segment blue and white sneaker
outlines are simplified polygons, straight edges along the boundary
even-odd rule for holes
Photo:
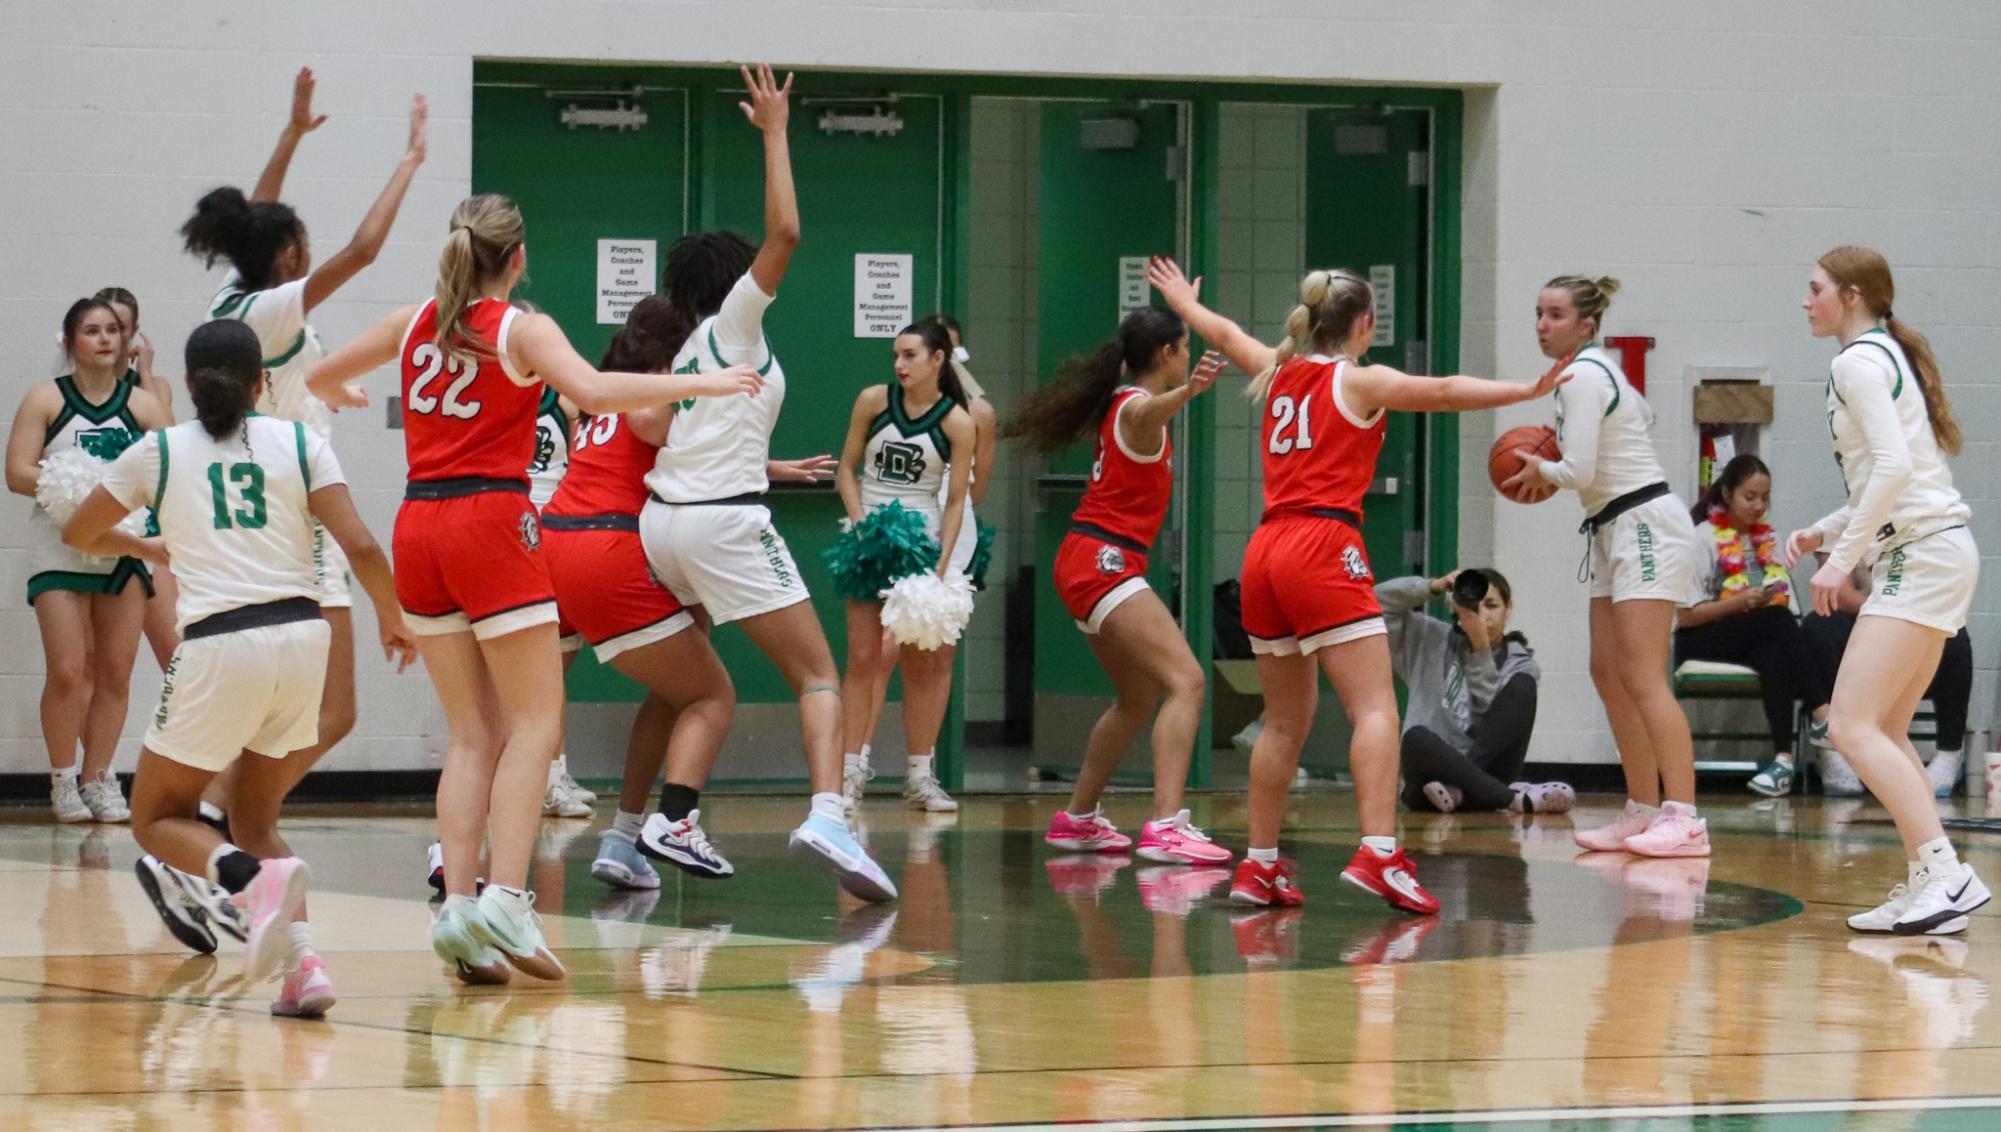
[[[654,890],[660,887],[659,875],[638,848],[633,838],[615,829],[607,829],[601,836],[599,849],[591,867],[592,876],[616,888],[635,890]]]
[[[671,821],[658,811],[648,816],[638,839],[637,848],[647,856],[666,861],[695,876],[710,879],[726,879],[734,875],[734,866],[714,849],[699,824],[700,810],[690,810],[685,820]]]
[[[803,850],[809,851],[834,872],[840,885],[854,896],[872,902],[886,902],[897,898],[897,889],[887,876],[855,838],[845,822],[815,812],[790,835],[788,845],[795,854]]]

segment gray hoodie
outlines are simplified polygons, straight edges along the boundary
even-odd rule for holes
[[[1409,694],[1404,729],[1423,725],[1462,752],[1471,748],[1473,727],[1504,683],[1521,673],[1539,681],[1539,670],[1528,647],[1518,642],[1504,640],[1488,651],[1475,650],[1457,625],[1422,612],[1432,597],[1429,578],[1406,577],[1389,580],[1375,587],[1388,628],[1394,673],[1406,684]]]

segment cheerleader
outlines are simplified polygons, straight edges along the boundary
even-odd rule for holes
[[[264,379],[258,338],[245,326],[222,322],[198,326],[186,345],[186,373],[198,420],[153,432],[126,450],[66,526],[63,539],[81,552],[143,555],[163,566],[170,559],[184,582],[177,611],[180,636],[134,781],[134,836],[146,854],[137,871],[156,907],[178,937],[202,952],[214,952],[218,926],[245,941],[246,983],[284,974],[273,1015],[318,1017],[334,1004],[335,994],[303,916],[308,871],[276,831],[279,807],[297,776],[282,763],[314,747],[330,639],[315,571],[316,530],[325,529],[344,547],[377,611],[383,653],[407,666],[414,648],[396,603],[388,560],[359,518],[330,445],[301,424],[251,413]],[[198,800],[215,775],[240,761],[230,840],[199,819]],[[129,512],[152,508],[163,537],[144,540],[114,528]]]
[[[431,935],[434,948],[468,982],[504,981],[507,963],[536,978],[561,978],[566,970],[542,939],[527,882],[548,771],[560,745],[563,698],[556,606],[526,477],[544,381],[589,413],[609,413],[687,398],[756,393],[762,383],[745,367],[689,376],[600,373],[577,355],[551,318],[517,311],[507,300],[526,268],[525,236],[519,208],[504,197],[488,194],[466,199],[453,211],[434,298],[399,311],[313,368],[307,386],[334,408],[364,407],[367,396],[343,383],[391,360],[399,360],[409,483],[395,527],[396,591],[442,705],[451,736],[437,798],[447,899]],[[479,845],[491,834],[490,882],[474,900]]]
[[[325,440],[332,440],[332,414],[305,386],[306,375],[326,354],[308,316],[374,260],[387,239],[409,185],[426,157],[427,106],[421,94],[412,100],[406,146],[388,182],[346,245],[316,264],[304,220],[280,199],[289,165],[300,141],[328,120],[312,110],[316,78],[307,67],[296,75],[290,114],[276,146],[249,198],[235,187],[216,188],[203,196],[181,230],[186,250],[211,267],[220,259],[230,264],[230,273],[209,304],[208,318],[242,321],[259,335],[265,368],[272,374],[256,407],[261,414],[303,423]],[[356,717],[353,631],[348,569],[337,546],[320,535],[318,569],[332,640],[317,749],[281,765],[301,775],[352,730]],[[209,800],[226,811],[232,773],[220,777]]]
[[[817,856],[852,894],[873,902],[895,899],[896,887],[860,844],[847,824],[841,789],[841,710],[838,672],[799,570],[764,504],[770,441],[786,388],[785,375],[763,334],[763,319],[801,236],[786,135],[790,81],[779,87],[768,66],[742,72],[750,100],[738,106],[763,136],[765,160],[765,237],[758,247],[732,232],[709,232],[683,237],[667,253],[661,288],[676,310],[695,327],[673,362],[676,373],[709,374],[734,363],[754,367],[765,383],[761,397],[708,399],[679,407],[647,482],[650,498],[641,516],[641,534],[653,572],[684,605],[702,604],[715,624],[739,622],[753,643],[777,666],[798,700],[812,795],[810,816],[790,835],[791,848]]]
[[[1148,279],[1196,332],[1254,378],[1250,396],[1262,403],[1263,517],[1247,548],[1242,578],[1244,627],[1251,637],[1265,699],[1264,724],[1252,752],[1248,848],[1231,887],[1231,900],[1257,906],[1302,904],[1293,863],[1277,857],[1286,800],[1317,702],[1319,673],[1331,682],[1352,723],[1351,759],[1364,837],[1341,877],[1407,912],[1433,915],[1440,905],[1417,881],[1415,865],[1396,842],[1399,724],[1387,634],[1361,535],[1361,507],[1382,445],[1388,411],[1459,411],[1493,408],[1544,396],[1563,381],[1561,365],[1531,383],[1411,376],[1387,366],[1359,364],[1375,332],[1375,296],[1367,281],[1347,271],[1315,271],[1306,277],[1279,348],[1268,347],[1199,303],[1199,278],[1191,284],[1171,261],[1155,259]]]
[[[1847,490],[1847,505],[1786,539],[1788,565],[1807,553],[1826,553],[1810,583],[1815,612],[1828,616],[1857,566],[1869,569],[1870,586],[1839,668],[1829,710],[1829,736],[1873,794],[1889,809],[1906,850],[1907,876],[1882,905],[1847,920],[1853,930],[1907,935],[1956,933],[1968,927],[1968,914],[1989,902],[1989,890],[1946,837],[1926,771],[1908,736],[1913,715],[1935,672],[1945,643],[1964,626],[1976,591],[1980,558],[1968,526],[1970,510],[1954,486],[1944,456],[1961,452],[1961,432],[1944,389],[1940,368],[1926,337],[1893,314],[1894,282],[1887,260],[1873,249],[1844,245],[1819,258],[1804,305],[1814,337],[1834,337],[1840,345],[1831,367],[1826,403],[1836,460]]]
[[[39,718],[51,765],[51,804],[57,822],[123,822],[131,817],[111,765],[127,712],[129,681],[153,580],[147,566],[135,556],[94,557],[64,545],[57,519],[39,504],[31,509],[25,531],[28,576],[26,596],[40,629],[46,666]],[[9,490],[35,501],[45,460],[73,449],[104,463],[115,459],[146,430],[169,424],[165,411],[149,392],[125,381],[126,342],[121,320],[109,302],[84,298],[73,303],[63,318],[61,342],[69,373],[30,389],[16,412],[7,451],[6,477]],[[81,773],[76,762],[79,741],[82,748]]]
[[[935,321],[907,326],[893,342],[896,383],[867,387],[855,401],[836,479],[851,529],[829,554],[837,587],[847,599],[848,654],[842,691],[843,723],[849,746],[859,750],[885,672],[881,593],[906,574],[928,570],[967,578],[976,536],[966,526],[965,502],[971,485],[976,432],[963,387],[950,363],[952,346],[947,329]],[[954,812],[959,806],[938,784],[934,768],[935,746],[949,704],[954,646],[930,649],[904,644],[898,652],[906,683],[903,705],[910,764],[904,793],[912,806],[931,812]]]
[[[954,555],[965,560],[963,572],[968,575],[976,592],[984,590],[996,529],[978,520],[976,512],[991,484],[998,421],[992,404],[967,366],[972,357],[964,345],[963,328],[954,316],[941,313],[927,316],[922,322],[936,323],[946,330],[953,349],[949,363],[968,399],[965,406],[974,423],[975,447],[962,527],[972,535]],[[874,773],[870,761],[872,739],[885,705],[889,679],[896,667],[901,650],[887,633],[878,652],[878,667],[874,675],[871,709],[857,748],[851,740],[843,757],[843,794],[845,807],[851,814],[858,806]],[[937,785],[933,774],[931,790],[906,792],[907,805],[930,812],[956,812],[958,804]],[[949,468],[937,503],[942,509],[951,490]]]
[[[1219,354],[1206,354],[1191,376],[1187,323],[1177,313],[1149,307],[1128,314],[1115,337],[1087,357],[1069,359],[1058,368],[1057,380],[1028,395],[1003,433],[1045,453],[1094,435],[1097,447],[1089,482],[1056,556],[1055,588],[1114,686],[1116,698],[1092,728],[1068,807],[1054,815],[1044,841],[1072,851],[1118,851],[1134,844],[1101,813],[1100,798],[1116,766],[1151,717],[1155,806],[1140,835],[1138,855],[1160,863],[1221,865],[1233,856],[1191,823],[1183,792],[1204,702],[1205,676],[1171,611],[1147,583],[1148,556],[1171,502],[1173,482],[1170,423],[1184,406],[1209,388],[1225,363]]]
[[[150,394],[160,406],[166,425],[174,422],[172,391],[166,380],[153,373],[154,348],[139,328],[139,306],[136,297],[125,287],[109,286],[99,290],[92,298],[109,303],[120,319],[124,340],[125,382]],[[178,594],[171,568],[153,572],[154,591],[147,603],[143,627],[144,637],[163,673],[167,668],[178,640],[174,627]]]
[[[1589,583],[1590,669],[1617,745],[1627,785],[1626,806],[1612,824],[1574,834],[1577,844],[1592,851],[1623,851],[1651,857],[1709,856],[1706,822],[1696,814],[1693,745],[1685,715],[1669,680],[1676,612],[1694,584],[1703,554],[1687,507],[1669,488],[1649,436],[1655,413],[1608,353],[1594,343],[1619,281],[1566,274],[1550,281],[1539,295],[1536,309],[1538,342],[1545,357],[1568,360],[1569,382],[1556,395],[1556,432],[1562,458],[1553,462],[1522,450],[1522,469],[1504,483],[1528,503],[1546,499],[1560,489],[1576,490],[1583,505],[1588,543],[1583,571]]]

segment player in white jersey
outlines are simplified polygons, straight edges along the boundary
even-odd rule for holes
[[[990,544],[995,532],[980,523],[975,512],[991,483],[997,431],[996,412],[967,366],[972,357],[963,344],[963,328],[955,317],[940,312],[920,321],[941,325],[949,335],[952,351],[949,364],[966,396],[965,407],[972,418],[976,435],[970,484],[964,503],[963,537],[954,545],[953,568],[972,579],[975,589],[983,589],[988,562],[978,552],[983,539]],[[865,727],[858,736],[846,733],[843,758],[843,799],[848,812],[854,812],[874,775],[871,763],[872,741],[884,708],[889,681],[902,652],[885,632],[873,681],[873,696]],[[937,784],[928,755],[921,767],[914,765],[909,769],[926,771],[931,783],[930,789],[916,789],[918,775],[906,773],[906,803],[933,812],[955,812],[958,806]],[[937,500],[941,509],[946,504],[952,485],[948,468]],[[851,660],[847,675],[852,680],[855,674]]]
[[[1956,853],[1942,826],[1927,773],[1908,737],[1912,718],[1936,670],[1945,642],[1964,626],[1975,595],[1981,558],[1967,525],[1971,512],[1955,488],[1944,457],[1961,451],[1961,433],[1946,395],[1939,366],[1926,337],[1893,315],[1894,285],[1888,262],[1873,249],[1844,245],[1819,258],[1804,303],[1815,337],[1835,337],[1842,345],[1831,366],[1827,402],[1831,438],[1846,491],[1846,505],[1786,541],[1788,566],[1807,553],[1826,552],[1810,583],[1815,612],[1829,614],[1854,569],[1867,566],[1871,584],[1840,666],[1829,710],[1829,737],[1892,815],[1906,850],[1907,876],[1880,907],[1849,918],[1851,929],[1907,935],[1956,933],[1967,928],[1967,914],[1989,901],[1989,890]]]
[[[707,232],[682,238],[668,251],[661,288],[677,312],[695,327],[675,359],[675,372],[707,372],[737,363],[756,367],[764,383],[759,395],[700,399],[679,404],[654,469],[645,479],[652,497],[640,515],[640,534],[654,574],[685,605],[704,605],[715,625],[736,621],[780,671],[799,700],[803,743],[813,793],[812,813],[791,835],[791,846],[817,855],[855,896],[878,901],[895,898],[895,886],[854,837],[846,822],[841,795],[839,676],[800,572],[762,501],[771,436],[785,394],[785,375],[763,334],[763,318],[801,236],[786,135],[791,78],[779,87],[768,66],[742,71],[750,99],[739,107],[763,136],[765,160],[765,242],[755,248],[735,233]]]
[[[920,518],[936,557],[922,566],[942,575],[965,572],[976,535],[966,515],[977,431],[951,358],[950,335],[941,324],[927,321],[905,328],[894,341],[895,383],[865,388],[854,405],[836,481],[851,525],[894,504]],[[958,806],[937,783],[934,766],[936,744],[950,700],[953,646],[931,650],[903,646],[896,650],[905,675],[904,713],[909,759],[905,795],[912,806],[931,812],[955,812]],[[847,601],[848,653],[842,695],[845,747],[859,752],[888,672],[881,655],[885,647],[879,592],[897,579],[858,569],[840,578]]]
[[[1703,553],[1687,508],[1671,491],[1651,443],[1653,412],[1610,355],[1594,343],[1618,281],[1567,274],[1551,280],[1537,298],[1537,336],[1546,357],[1575,356],[1566,370],[1571,379],[1557,389],[1557,442],[1563,458],[1552,462],[1523,451],[1523,469],[1507,482],[1544,498],[1558,489],[1576,490],[1585,510],[1592,678],[1607,713],[1626,779],[1628,802],[1612,825],[1575,834],[1578,844],[1593,851],[1623,851],[1658,857],[1709,856],[1706,823],[1696,815],[1693,747],[1687,719],[1668,682],[1675,613],[1692,583]]]
[[[305,375],[326,353],[308,316],[376,258],[386,240],[412,178],[425,158],[427,109],[422,95],[413,98],[406,147],[392,176],[346,245],[316,264],[304,221],[279,199],[292,156],[300,140],[327,120],[313,110],[314,75],[308,68],[296,75],[289,119],[250,197],[233,187],[218,188],[203,196],[181,230],[187,250],[209,265],[224,259],[233,269],[209,305],[208,318],[240,321],[256,332],[261,344],[263,366],[271,375],[257,406],[260,413],[303,423],[323,440],[331,440],[332,412],[305,387]],[[356,714],[353,631],[348,567],[336,542],[316,528],[320,586],[332,640],[316,749],[282,764],[301,775],[353,728]],[[219,780],[209,800],[227,810],[231,774]]]
[[[159,404],[164,416],[163,424],[174,424],[172,390],[165,379],[154,372],[154,349],[139,328],[139,304],[132,292],[122,286],[107,286],[96,292],[93,298],[109,303],[120,319],[124,342],[125,370],[123,381],[149,393]],[[145,638],[161,670],[165,671],[178,640],[174,627],[174,615],[177,593],[171,569],[162,569],[153,573],[153,595],[148,599],[143,629]]]
[[[170,558],[181,582],[176,624],[181,636],[149,728],[134,785],[134,835],[148,856],[137,866],[141,881],[174,934],[199,950],[214,951],[216,926],[245,939],[247,982],[286,973],[273,1014],[319,1016],[333,1003],[334,993],[302,917],[308,871],[277,833],[278,807],[298,776],[282,767],[289,753],[314,747],[330,637],[319,599],[314,522],[320,520],[349,553],[376,607],[385,654],[414,658],[414,647],[396,603],[388,560],[357,516],[329,444],[302,424],[251,413],[263,377],[257,336],[239,323],[217,322],[198,327],[186,345],[188,386],[199,420],[151,432],[127,449],[63,530],[65,542],[83,552],[139,554],[164,565]],[[241,759],[231,817],[233,842],[199,818],[199,799],[213,777],[247,754],[260,757]],[[146,540],[113,528],[130,512],[149,506],[158,518],[162,536]]]
[[[166,424],[164,412],[150,394],[124,381],[122,323],[108,302],[88,298],[72,304],[63,319],[62,338],[68,373],[30,389],[16,413],[7,448],[8,489],[31,500],[23,535],[26,548],[27,597],[40,631],[47,666],[39,716],[51,766],[51,798],[55,819],[62,822],[119,822],[130,817],[111,765],[126,716],[129,680],[152,583],[147,567],[136,558],[84,556],[63,544],[56,521],[35,500],[45,458],[73,449],[109,463],[146,429]],[[82,748],[81,776],[77,762],[79,742]]]

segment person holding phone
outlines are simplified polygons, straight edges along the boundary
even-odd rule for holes
[[[1774,754],[1747,784],[1753,792],[1773,798],[1791,793],[1795,778],[1796,704],[1803,703],[1812,714],[1811,739],[1818,746],[1826,746],[1829,688],[1791,606],[1792,588],[1776,533],[1766,521],[1773,487],[1769,468],[1757,456],[1745,453],[1729,461],[1693,510],[1699,544],[1713,551],[1700,558],[1691,592],[1682,605],[1675,635],[1676,662],[1706,660],[1747,666],[1756,670]]]
[[[1410,577],[1389,580],[1375,587],[1388,629],[1393,670],[1410,692],[1400,747],[1404,804],[1412,809],[1563,813],[1575,806],[1575,790],[1563,782],[1533,784],[1517,780],[1525,761],[1536,715],[1539,670],[1524,634],[1507,630],[1512,610],[1512,587],[1498,570],[1470,567],[1433,579]],[[1426,614],[1425,605],[1446,596],[1452,621]]]

